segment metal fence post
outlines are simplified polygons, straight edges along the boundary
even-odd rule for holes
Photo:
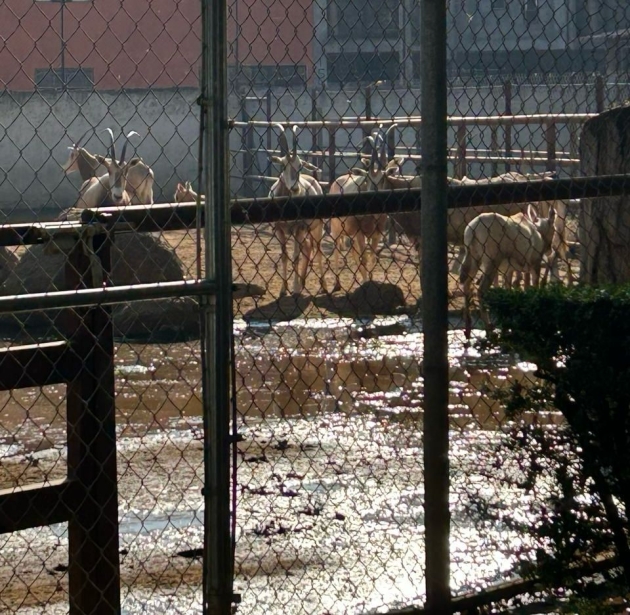
[[[202,94],[206,131],[201,137],[205,144],[205,274],[207,279],[216,281],[217,293],[202,298],[202,369],[204,436],[204,525],[203,592],[203,612],[214,615],[230,615],[232,606],[233,556],[233,540],[230,515],[231,491],[230,383],[232,354],[231,350],[232,336],[231,253],[229,208],[227,86],[227,4],[210,0],[202,0],[203,57]]]
[[[512,82],[508,80],[509,81],[504,82],[503,90],[504,88],[505,110],[505,115],[512,115],[513,112],[512,107]],[[510,157],[512,153],[512,126],[509,124],[505,124],[504,128],[505,154],[506,158]],[[508,163],[505,164],[505,172],[511,171],[511,165]]]
[[[601,113],[604,111],[605,101],[605,83],[604,78],[601,74],[597,74],[595,80],[596,111],[597,113]]]
[[[449,500],[448,417],[448,348],[447,329],[448,325],[447,210],[447,150],[446,3],[423,0],[421,18],[422,64],[422,96],[421,101],[423,158],[421,225],[423,237],[422,255],[424,355],[423,359],[424,389],[424,454],[426,574],[426,609],[428,613],[443,615],[450,612],[450,558],[449,541],[450,523]]]

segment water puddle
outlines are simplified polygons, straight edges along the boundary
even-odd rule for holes
[[[419,323],[405,316],[370,320],[333,319],[235,323],[237,427],[243,439],[238,448],[236,584],[243,597],[238,613],[357,613],[422,602],[424,566],[423,415],[423,334]],[[198,342],[163,345],[121,345],[116,352],[117,431],[119,440],[121,543],[145,555],[138,565],[149,570],[153,556],[194,560],[202,544],[203,521],[201,487],[203,480],[200,351]],[[499,488],[491,479],[493,447],[500,439],[507,417],[488,391],[491,386],[504,384],[509,378],[530,379],[535,366],[501,354],[483,355],[465,346],[463,331],[448,331],[450,375],[449,402],[452,482],[451,486],[453,583],[458,592],[501,579],[514,561],[513,549],[520,537],[498,524],[479,533],[465,508],[471,485],[490,492]],[[26,389],[0,395],[0,462],[18,461],[26,456],[55,455],[65,464],[65,413],[63,388],[51,387],[42,390]],[[186,612],[187,605],[199,605],[199,588],[173,596],[133,588],[126,594],[124,612]],[[527,515],[527,505],[515,493],[501,493],[506,505]],[[51,527],[50,541],[66,539],[66,524]],[[499,542],[506,544],[505,552],[489,546]]]

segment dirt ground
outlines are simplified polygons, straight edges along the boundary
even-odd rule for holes
[[[202,505],[201,489],[203,476],[202,443],[198,436],[183,441],[167,434],[165,438],[130,438],[135,444],[119,449],[119,488],[122,509],[141,515],[177,498],[196,516]],[[317,278],[311,271],[308,276],[306,292],[300,300],[289,296],[279,300],[281,284],[278,268],[279,248],[269,224],[256,227],[234,227],[232,233],[234,282],[260,285],[266,291],[263,296],[241,298],[234,301],[235,318],[284,320],[293,317],[331,317],[348,308],[346,297],[360,285],[351,267],[345,267],[341,275],[342,291],[330,295],[316,296]],[[19,608],[39,608],[46,612],[51,605],[67,603],[67,538],[57,536],[46,527],[4,537],[0,554],[0,612],[11,612]],[[157,548],[150,535],[142,532],[121,536],[121,569],[123,588],[154,590],[165,593],[200,587],[202,571],[198,550],[202,529],[200,523],[175,528],[167,522],[159,535],[171,548]],[[394,244],[381,246],[372,276],[374,280],[394,284],[401,289],[406,309],[413,312],[420,294],[418,256],[408,240],[399,237]],[[66,474],[65,450],[58,446],[22,455],[0,457],[0,489],[64,478]],[[176,250],[186,269],[189,279],[197,276],[198,248],[195,234],[190,232],[169,232],[163,236]],[[323,247],[328,288],[333,288],[334,278],[330,267],[331,241],[326,237]],[[462,301],[456,278],[452,274],[449,279],[452,309],[460,310]]]
[[[292,296],[280,298],[281,281],[280,270],[280,249],[270,224],[254,226],[232,227],[232,263],[234,283],[256,284],[266,290],[263,296],[236,299],[234,303],[234,316],[263,319],[283,314],[287,317],[298,315],[305,317],[328,317],[338,314],[346,308],[345,297],[360,286],[360,281],[350,249],[342,253],[342,269],[340,275],[342,290],[326,296],[318,295],[318,278],[311,266],[307,276],[306,288],[299,306]],[[393,243],[381,242],[376,259],[372,258],[371,277],[374,281],[393,284],[401,289],[406,308],[410,312],[414,312],[421,295],[418,272],[419,257],[411,243],[404,235],[396,236]],[[195,277],[197,269],[197,241],[194,232],[166,232],[164,237],[176,250],[190,277]],[[463,300],[457,276],[452,269],[456,253],[454,247],[450,245],[449,254],[450,271],[448,285],[451,310],[462,310]],[[327,288],[331,292],[335,279],[331,255],[333,246],[330,237],[326,235],[323,242],[324,265]],[[575,221],[571,219],[568,225],[570,242],[575,240]],[[566,266],[560,263],[560,276],[566,278]],[[571,265],[573,272],[577,275],[577,262],[573,259]],[[288,282],[291,289],[292,276]],[[288,273],[292,275],[291,265]]]

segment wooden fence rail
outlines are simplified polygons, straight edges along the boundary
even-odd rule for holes
[[[66,384],[67,448],[67,477],[61,480],[0,490],[0,532],[4,533],[68,521],[69,600],[70,614],[112,615],[120,612],[120,582],[115,410],[113,329],[109,307],[95,305],[90,307],[64,310],[56,321],[64,339],[55,342],[4,349],[0,352],[0,390],[58,384]],[[67,256],[64,281],[70,290],[99,286],[93,275],[93,261],[85,250],[85,243],[78,231],[75,245]],[[104,232],[93,237],[94,250],[99,259],[102,282],[108,284],[111,237]]]

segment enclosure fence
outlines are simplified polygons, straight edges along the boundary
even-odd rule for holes
[[[303,3],[176,0],[22,2],[0,1],[0,139],[0,335],[0,611],[20,613],[276,613],[459,612],[491,605],[534,604],[539,580],[523,573],[555,546],[529,530],[547,523],[558,499],[558,464],[575,472],[576,460],[542,448],[540,464],[518,444],[535,427],[563,441],[567,423],[547,399],[542,412],[514,413],[505,397],[512,388],[540,386],[536,365],[482,344],[493,324],[482,303],[488,288],[619,282],[630,277],[627,150],[630,67],[624,61],[630,10],[620,1],[583,8],[572,2],[448,2],[317,0]],[[606,553],[598,553],[590,572],[611,567]],[[577,503],[589,500],[586,487],[574,480]]]

